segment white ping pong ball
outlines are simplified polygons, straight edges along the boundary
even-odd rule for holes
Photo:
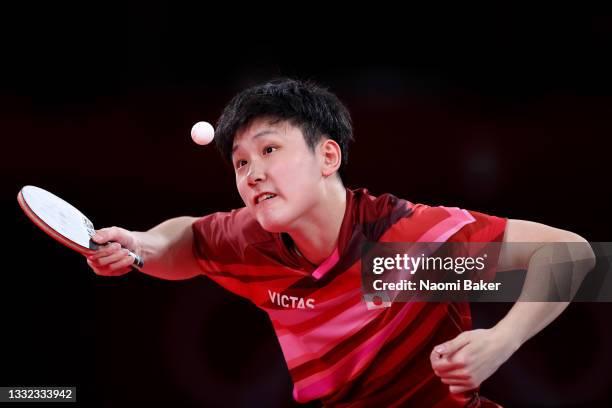
[[[191,131],[191,135],[192,139],[196,144],[201,145],[207,145],[213,140],[214,136],[214,130],[213,126],[209,123],[204,121],[200,121],[193,125]]]

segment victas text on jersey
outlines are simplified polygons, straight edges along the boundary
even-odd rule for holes
[[[268,290],[269,297],[271,302],[280,306],[287,308],[296,308],[303,309],[307,308],[314,309],[314,298],[305,298],[287,295],[278,293],[274,291]]]

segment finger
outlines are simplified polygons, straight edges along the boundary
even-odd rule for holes
[[[456,363],[449,364],[439,365],[435,367],[432,367],[437,376],[440,377],[454,375],[462,375],[462,370],[466,367],[462,364]]]
[[[126,249],[120,249],[107,256],[100,258],[97,259],[99,265],[104,267],[112,264],[125,258],[126,256],[129,257],[128,253],[130,252]]]
[[[116,272],[124,270],[127,267],[131,266],[133,263],[134,259],[131,255],[127,255],[127,251],[126,249],[126,253],[125,258],[124,258],[110,265],[109,268],[112,271],[116,273]]]
[[[430,359],[432,366],[445,365],[449,364],[450,362],[449,358],[447,356],[440,353],[434,348],[431,352],[430,355]]]
[[[119,276],[127,273],[131,271],[132,269],[131,265],[126,267],[122,267],[118,265],[115,270],[110,267],[102,267],[98,265],[96,261],[88,260],[87,261],[88,264],[95,273],[100,276]]]
[[[445,373],[438,376],[442,379],[452,380],[469,381],[471,380],[471,377],[463,371],[461,370],[457,370],[457,371]]]
[[[464,332],[451,340],[441,344],[434,347],[434,351],[439,354],[443,356],[455,353],[457,351],[469,343],[470,337],[467,333],[468,332]]]
[[[102,258],[112,254],[115,253],[121,249],[121,245],[118,243],[114,242],[106,245],[97,250],[94,254],[90,255],[89,258],[94,260]]]
[[[111,240],[114,234],[112,230],[115,227],[112,227],[108,228],[103,228],[99,230],[96,230],[95,234],[91,237],[92,240],[97,243],[102,244],[107,242]]]
[[[432,367],[435,370],[443,371],[443,372],[456,369],[463,367],[462,362],[455,359],[452,359],[448,357],[441,355],[434,350],[430,354],[430,359]]]
[[[90,238],[95,242],[101,244],[112,241],[122,242],[125,236],[126,230],[125,229],[113,226],[114,227],[103,228],[95,231],[97,232]]]
[[[463,379],[451,378],[441,377],[440,380],[443,383],[449,385],[462,386],[466,387],[470,385],[469,384],[467,380]]]
[[[466,392],[476,388],[478,387],[465,386],[459,385],[450,385],[449,388],[450,393],[457,393]]]
[[[96,262],[89,259],[87,259],[87,262],[90,267],[94,272],[95,274],[99,275],[103,275],[103,274]]]
[[[435,352],[435,350],[432,350],[431,354],[430,352],[430,362],[432,366],[432,367],[441,359],[441,355],[440,354]]]

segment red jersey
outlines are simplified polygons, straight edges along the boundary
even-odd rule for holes
[[[275,329],[294,384],[293,396],[299,403],[319,399],[324,405],[355,406],[477,407],[484,405],[477,393],[450,394],[447,388],[432,371],[429,356],[434,346],[451,339],[463,331],[472,329],[469,305],[465,303],[436,303],[422,302],[394,303],[388,308],[370,308],[364,299],[361,278],[361,246],[368,242],[502,242],[506,219],[457,208],[435,207],[412,203],[389,194],[373,197],[364,189],[346,189],[346,209],[341,226],[337,247],[331,256],[316,268],[290,247],[286,234],[270,233],[262,228],[247,208],[205,216],[193,224],[195,253],[204,274],[232,292],[247,298],[268,313]]]

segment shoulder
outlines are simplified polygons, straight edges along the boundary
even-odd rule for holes
[[[470,222],[466,223],[458,232],[451,237],[450,241],[461,242],[502,242],[504,237],[505,232],[508,219],[506,217],[491,215],[483,212],[471,210],[462,210],[470,217]]]
[[[363,188],[351,191],[351,206],[354,219],[353,222],[362,232],[369,241],[378,241],[386,236],[395,239],[400,236],[405,236],[403,229],[409,219],[411,224],[414,224],[414,219],[415,211],[422,215],[423,206],[414,204],[409,201],[388,193],[377,196],[371,195],[367,189]]]
[[[252,244],[273,239],[273,235],[263,229],[247,208],[244,207],[226,212],[217,212],[202,217],[196,220],[193,225],[194,234],[198,240],[204,240],[212,245],[227,244],[242,247]]]
[[[502,241],[505,230],[507,219],[503,217],[492,216],[481,212],[455,207],[417,203],[402,199],[390,194],[383,194],[377,197],[371,196],[365,188],[354,191],[361,222],[367,226],[371,220],[377,220],[378,231],[382,240],[414,242],[414,241],[431,242],[455,241],[462,242],[481,242]]]
[[[400,213],[404,216],[408,215],[412,210],[413,204],[392,194],[387,193],[376,196],[372,194],[365,188],[351,190],[351,203],[353,210],[356,214],[359,221],[365,222],[369,222],[391,216],[395,213]]]
[[[418,223],[429,224],[452,218],[456,219],[471,220],[473,217],[465,210],[456,207],[434,206],[421,203],[415,203],[389,193],[385,193],[377,196],[372,195],[366,188],[361,188],[352,191],[353,195],[353,206],[358,215],[359,220],[365,222],[387,218],[391,218],[395,221],[402,219],[410,220],[411,224]]]

